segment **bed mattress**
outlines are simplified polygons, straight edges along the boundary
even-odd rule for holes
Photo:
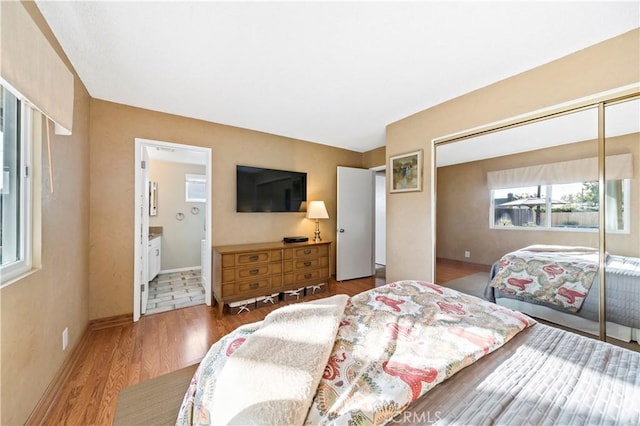
[[[408,424],[567,424],[640,424],[640,354],[602,342],[541,324],[537,324],[520,333],[496,352],[483,358],[456,374],[455,378],[441,383],[413,404],[396,420]]]

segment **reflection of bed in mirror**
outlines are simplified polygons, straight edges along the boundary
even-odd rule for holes
[[[640,340],[640,235],[637,231],[640,207],[638,171],[640,167],[640,124],[637,119],[640,108],[640,99],[636,98],[604,105],[602,126],[597,123],[598,111],[594,104],[586,109],[509,126],[488,126],[434,141],[436,217],[436,259],[488,266],[499,260],[505,253],[535,244],[549,244],[598,247],[603,245],[609,253],[606,275],[606,300],[599,300],[599,285],[597,277],[591,284],[582,305],[573,312],[567,312],[550,303],[545,304],[509,294],[527,283],[516,281],[516,288],[497,289],[487,288],[489,299],[495,297],[498,303],[548,321],[599,336],[598,312],[601,302],[608,308],[606,333],[623,341]],[[569,298],[576,298],[570,287],[561,291]],[[598,134],[598,127],[602,127],[604,136]],[[601,172],[605,182],[599,182]],[[511,277],[516,280],[529,278]]]
[[[572,246],[554,246],[534,245],[506,254],[493,265],[485,293],[486,298],[500,305],[523,312],[538,318],[593,334],[598,335],[599,280],[598,275],[598,251],[592,248]],[[607,330],[609,336],[628,342],[632,340],[640,342],[640,259],[636,258],[608,254],[605,263]]]

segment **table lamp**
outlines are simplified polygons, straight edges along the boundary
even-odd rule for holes
[[[329,217],[325,205],[323,201],[310,201],[308,206],[306,218],[311,219],[315,219],[315,229],[314,242],[319,243],[321,240],[320,236],[319,223],[319,219],[328,219]]]

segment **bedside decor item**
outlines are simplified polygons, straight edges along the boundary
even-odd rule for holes
[[[243,312],[249,312],[256,307],[256,301],[255,297],[250,299],[244,300],[236,302],[229,303],[228,305],[230,314],[239,314]]]
[[[322,293],[326,292],[327,288],[327,283],[319,283],[319,284],[308,286],[306,286],[305,291],[305,296],[308,296]]]
[[[329,217],[325,205],[323,201],[311,201],[308,206],[307,215],[306,217],[309,219],[315,219],[315,224],[316,224],[314,236],[314,240],[316,243],[321,241],[320,235],[319,224],[319,219],[328,219]]]
[[[308,241],[308,237],[300,236],[294,236],[292,237],[284,237],[283,240],[284,243],[295,243],[306,242]]]
[[[398,155],[390,157],[390,167],[392,171],[392,177],[390,193],[399,192],[422,191],[422,150],[418,150],[413,152]]]
[[[296,289],[288,290],[282,293],[282,300],[285,301],[299,301],[301,297],[305,297],[305,287],[303,287]]]

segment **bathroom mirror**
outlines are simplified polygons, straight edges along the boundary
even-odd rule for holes
[[[157,216],[158,200],[158,182],[149,181],[149,216]]]

